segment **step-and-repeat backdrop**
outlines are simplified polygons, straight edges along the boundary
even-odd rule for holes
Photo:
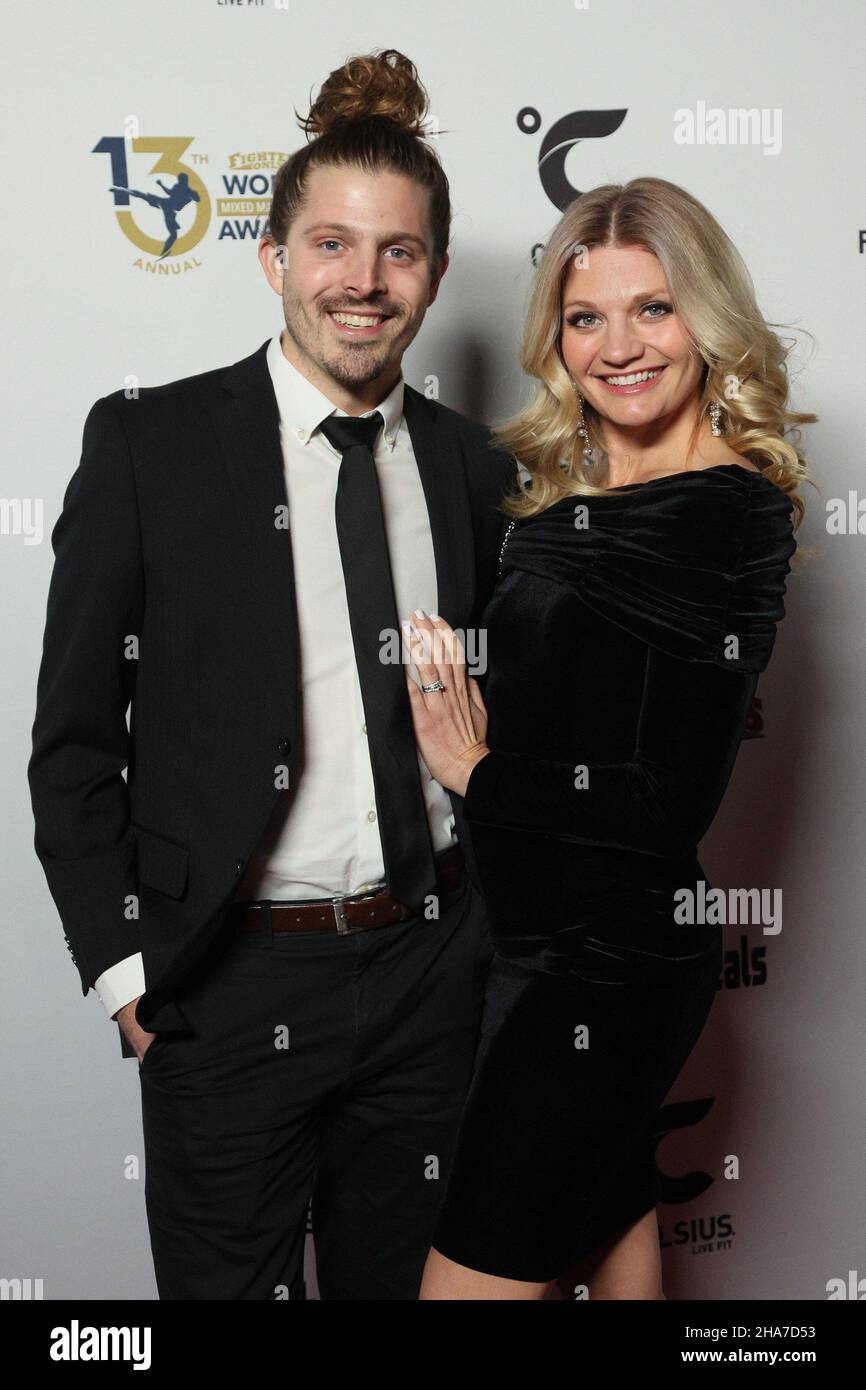
[[[6,13],[5,392],[0,551],[3,597],[3,1085],[2,1277],[38,1280],[44,1298],[155,1297],[145,1217],[139,1081],[94,993],[84,999],[36,856],[26,774],[54,526],[91,402],[131,381],[153,385],[243,358],[281,326],[281,308],[255,257],[276,168],[304,139],[295,122],[326,75],[353,53],[394,46],[411,56],[430,95],[433,136],[451,182],[454,207],[452,266],[404,365],[407,379],[465,413],[494,423],[526,397],[517,357],[521,321],[539,249],[568,201],[597,184],[651,174],[682,184],[714,212],[746,257],[765,316],[793,336],[793,405],[820,415],[805,437],[818,492],[806,489],[808,510],[772,665],[759,683],[760,718],[742,747],[726,801],[701,853],[710,882],[724,890],[727,954],[710,1023],[660,1115],[657,1160],[664,1186],[659,1215],[669,1298],[863,1298],[866,1294],[863,1164],[864,759],[866,722],[863,691],[866,501],[862,372],[866,345],[866,189],[862,71],[866,19],[858,0],[731,0],[720,10],[681,0],[552,0],[426,4],[421,0],[231,3],[221,0],[91,0],[84,6],[52,1]],[[172,186],[182,172],[198,196],[177,211],[177,239],[162,260],[167,227],[158,179]],[[309,1296],[316,1297],[312,1251],[308,1249]],[[128,198],[117,187],[157,196]]]

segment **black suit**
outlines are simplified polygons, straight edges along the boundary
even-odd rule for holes
[[[215,943],[242,874],[282,793],[275,788],[275,768],[291,762],[299,740],[298,654],[290,532],[273,521],[287,501],[276,398],[266,363],[267,345],[232,366],[141,391],[135,400],[118,391],[95,402],[85,422],[81,463],[70,481],[52,539],[56,557],[49,594],[29,776],[36,826],[35,844],[86,994],[102,971],[140,949],[147,983],[135,1015],[143,1028],[166,1036],[188,1029],[188,1019],[175,1001]],[[405,385],[404,411],[429,511],[441,614],[455,628],[474,627],[494,585],[505,520],[497,505],[515,477],[512,463],[491,445],[489,431]],[[477,886],[458,797],[452,796],[457,828]]]

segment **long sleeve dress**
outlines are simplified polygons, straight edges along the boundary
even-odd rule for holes
[[[660,1196],[654,1149],[659,1108],[701,1033],[718,987],[723,955],[722,926],[688,918],[686,894],[710,890],[696,853],[729,781],[760,672],[770,659],[794,546],[790,499],[762,474],[729,463],[615,488],[598,497],[569,496],[512,526],[503,549],[500,581],[486,609],[488,754],[471,770],[463,804],[495,944],[475,1071],[432,1244],[457,1263],[504,1278],[549,1280],[653,1207]]]

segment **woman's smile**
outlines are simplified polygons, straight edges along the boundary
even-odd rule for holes
[[[634,394],[652,389],[660,378],[662,373],[667,368],[663,365],[651,369],[647,369],[637,372],[614,374],[603,376],[599,375],[594,377],[605,389],[615,394]]]

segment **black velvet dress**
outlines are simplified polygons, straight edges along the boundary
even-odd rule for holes
[[[659,1109],[702,1030],[717,990],[723,952],[721,925],[685,922],[678,893],[705,878],[695,849],[714,818],[731,773],[757,682],[771,655],[794,543],[790,500],[763,475],[732,463],[611,489],[602,497],[568,497],[513,526],[503,551],[500,580],[481,622],[488,634],[488,753],[470,774],[463,805],[482,882],[495,946],[476,1067],[432,1244],[453,1261],[486,1273],[519,1280],[548,1281],[655,1206],[659,1196],[653,1132]]]

